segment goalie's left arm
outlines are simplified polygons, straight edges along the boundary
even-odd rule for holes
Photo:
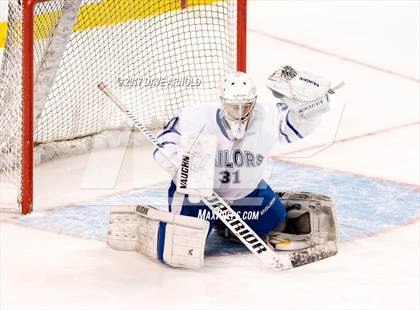
[[[322,119],[321,115],[314,116],[310,118],[303,118],[297,113],[291,109],[285,104],[285,103],[281,102],[277,104],[277,108],[279,109],[278,120],[277,122],[279,131],[279,137],[281,141],[287,143],[291,143],[297,140],[305,138],[307,136],[316,128],[321,124]]]
[[[329,105],[330,99],[328,94],[331,93],[331,83],[321,77],[306,71],[302,71],[298,72],[290,66],[283,66],[272,74],[267,80],[266,85],[272,92],[275,97],[282,101],[277,104],[278,112],[278,121],[281,140],[288,143],[304,138],[316,128],[321,123],[322,115],[329,111]]]

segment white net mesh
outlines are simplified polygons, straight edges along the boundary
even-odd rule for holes
[[[122,115],[97,89],[98,82],[104,81],[113,91],[147,126],[155,128],[170,120],[181,107],[217,101],[217,83],[225,73],[236,69],[236,1],[194,0],[105,0],[99,1],[53,0],[37,4],[35,8],[34,52],[35,86],[35,123],[34,140],[36,147],[36,161],[53,158],[60,153],[75,153],[88,150],[90,145],[89,136],[130,128]],[[10,195],[4,191],[12,192],[14,203],[20,198],[22,102],[22,8],[19,0],[9,0],[8,31],[2,66],[0,70],[0,179],[2,200],[7,200]],[[77,22],[73,17],[77,12]]]

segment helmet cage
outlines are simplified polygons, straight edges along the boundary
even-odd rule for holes
[[[221,97],[222,108],[222,118],[225,124],[229,130],[229,136],[235,140],[239,140],[244,137],[248,126],[250,122],[250,119],[256,103],[256,96],[251,100],[244,101],[234,100],[227,100]]]
[[[255,97],[251,100],[244,101],[240,100],[229,100],[222,97],[221,96],[221,100],[223,109],[226,113],[225,113],[228,118],[233,121],[247,121],[250,117],[255,106],[256,101],[256,97]]]

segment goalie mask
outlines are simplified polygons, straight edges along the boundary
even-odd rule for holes
[[[256,88],[253,82],[247,74],[242,72],[236,72],[227,75],[225,79],[220,83],[219,93],[222,106],[222,120],[231,138],[238,140],[243,138],[250,121],[255,105],[257,96],[256,93]]]

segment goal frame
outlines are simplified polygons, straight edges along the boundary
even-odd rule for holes
[[[51,0],[22,0],[23,17],[22,24],[22,120],[22,143],[21,194],[21,214],[27,214],[33,211],[33,192],[34,158],[33,154],[34,150],[34,54],[34,9],[37,4]],[[237,29],[236,42],[237,55],[236,66],[238,71],[246,72],[246,51],[247,37],[246,33],[247,23],[247,0],[237,0],[237,21],[236,25]],[[183,9],[187,7],[188,0],[179,0]]]

